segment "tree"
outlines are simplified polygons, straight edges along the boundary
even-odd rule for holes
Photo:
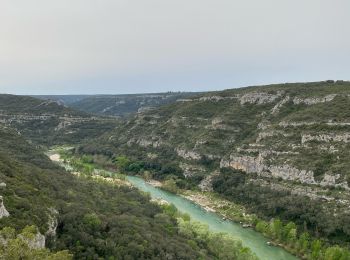
[[[322,259],[322,242],[319,240],[314,240],[311,245],[311,259],[316,260]]]
[[[16,236],[15,229],[6,227],[0,230],[1,237],[6,239],[6,243],[0,244],[0,258],[4,260],[13,260],[17,259],[32,260],[38,260],[42,259],[51,260],[68,260],[72,259],[72,255],[67,251],[60,251],[56,253],[51,253],[48,249],[44,248],[33,248],[29,245],[30,239],[34,238],[37,231],[37,227],[33,226],[26,226],[21,233]]]
[[[270,224],[270,232],[275,239],[281,239],[282,235],[282,231],[283,225],[280,219],[274,219],[276,220],[272,220]]]
[[[283,232],[283,238],[282,236],[283,241],[288,242],[294,243],[296,238],[296,227],[295,223],[291,222],[289,222],[285,227],[284,225]]]
[[[165,181],[163,186],[161,187],[164,189],[168,191],[173,193],[177,193],[178,192],[178,188],[175,181],[176,180],[170,179]]]
[[[117,158],[116,156],[115,162],[117,166],[120,170],[125,171],[129,165],[130,164],[130,160],[127,157],[123,156],[118,156]]]
[[[341,248],[338,246],[334,246],[332,247],[328,247],[326,251],[325,250],[325,255],[324,259],[327,260],[345,260],[350,259],[350,254],[349,250],[342,248]]]
[[[309,247],[309,243],[310,237],[309,233],[305,232],[299,237],[299,240],[297,242],[297,246],[299,251],[303,253],[306,253]]]
[[[258,221],[255,227],[255,229],[259,232],[264,234],[268,232],[268,223],[267,223],[264,221]]]

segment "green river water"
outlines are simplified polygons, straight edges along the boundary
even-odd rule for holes
[[[261,260],[294,260],[298,259],[280,247],[268,246],[267,244],[268,240],[259,233],[249,228],[244,228],[239,224],[232,221],[224,220],[217,214],[205,211],[202,207],[178,195],[167,192],[148,184],[141,178],[132,176],[128,176],[127,178],[134,186],[143,191],[149,193],[152,198],[157,198],[162,199],[170,203],[174,204],[179,211],[189,214],[193,220],[199,221],[208,225],[211,231],[228,233],[234,237],[240,239],[245,246],[250,248]]]

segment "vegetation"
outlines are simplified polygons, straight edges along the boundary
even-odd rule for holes
[[[253,173],[242,177],[235,174],[231,182],[238,181],[238,186],[234,190],[234,195],[227,194],[226,180],[216,182],[215,191],[227,198],[235,197],[234,201],[245,206],[262,218],[269,219],[278,217],[285,222],[294,221],[299,229],[304,229],[314,236],[319,237],[330,243],[346,246],[350,244],[349,221],[350,191],[346,188],[350,183],[350,143],[347,137],[350,125],[349,108],[350,83],[342,81],[326,81],[324,82],[283,84],[235,89],[207,93],[188,102],[177,102],[146,113],[140,114],[119,125],[114,131],[106,133],[96,140],[87,141],[78,149],[81,154],[103,154],[111,160],[120,155],[125,155],[129,161],[136,162],[132,168],[125,169],[128,173],[142,174],[146,171],[153,178],[163,181],[174,182],[179,189],[198,189],[198,184],[208,175],[220,171],[220,161],[229,161],[231,155],[235,157],[247,156],[269,167],[289,166],[293,169],[313,172],[314,179],[306,180],[295,176],[289,180],[275,177],[268,169],[263,174],[264,178]],[[304,136],[310,136],[315,138],[308,141]],[[247,103],[241,98],[247,94]],[[195,157],[187,156],[193,152]],[[224,173],[219,178],[226,178]],[[333,183],[328,179],[334,178]]]
[[[199,241],[199,237],[186,236],[182,233],[175,217],[150,201],[149,197],[128,186],[118,186],[96,181],[88,177],[88,173],[91,169],[85,165],[91,165],[91,158],[87,156],[75,161],[75,166],[84,168],[85,174],[78,178],[51,163],[46,156],[27,142],[14,131],[8,128],[1,128],[0,159],[1,171],[0,180],[7,185],[1,192],[4,198],[4,204],[10,213],[9,217],[0,218],[0,227],[5,227],[1,233],[7,242],[1,247],[7,259],[69,259],[71,253],[74,259],[96,259],[100,258],[113,259],[163,259],[170,257],[177,259],[223,259],[209,242],[196,243],[192,241]],[[47,235],[46,246],[53,252],[51,253],[46,249],[36,249],[26,245],[19,236],[12,235],[23,228],[22,234],[39,232]],[[220,236],[223,241],[228,241],[227,249],[232,244],[237,255],[242,255],[242,259],[252,259],[249,250],[241,248],[239,243]],[[47,233],[51,218],[56,218],[57,224],[55,235]],[[28,225],[36,225],[38,230],[26,227]],[[180,228],[184,232],[184,227]]]
[[[31,242],[36,235],[37,229],[35,226],[26,226],[21,233],[16,235],[15,229],[7,227],[3,228],[0,232],[0,239],[5,240],[7,243],[0,243],[0,253],[1,259],[8,260],[15,260],[19,259],[26,260],[39,260],[43,259],[48,260],[68,260],[72,259],[72,255],[67,252],[69,251],[61,251],[54,253],[51,252],[47,249],[43,248],[34,248],[31,246]]]
[[[26,96],[17,96],[0,94],[0,120],[10,126],[17,130],[29,140],[37,144],[42,145],[47,147],[58,144],[75,144],[80,143],[84,139],[97,137],[106,132],[113,129],[117,123],[116,119],[108,118],[97,118],[83,112],[76,111],[53,101],[45,101]]]
[[[75,109],[89,113],[105,116],[120,116],[122,117],[132,115],[145,108],[154,108],[163,105],[175,102],[178,99],[184,99],[194,95],[198,95],[200,93],[182,92],[168,92],[166,93],[144,94],[109,95],[94,95],[86,96],[82,95],[52,96],[34,96],[36,97],[46,99],[57,100]]]
[[[350,215],[345,212],[339,214],[341,214],[337,222],[334,221],[329,213],[324,211],[319,204],[312,203],[310,199],[275,190],[275,193],[270,189],[259,186],[252,183],[247,185],[247,175],[241,171],[227,170],[223,169],[220,175],[216,176],[213,182],[214,190],[228,199],[248,206],[251,211],[257,213],[260,217],[265,218],[281,217],[284,222],[277,218],[269,222],[261,220],[255,223],[256,230],[273,239],[277,243],[281,243],[286,246],[288,250],[296,254],[301,255],[310,259],[324,259],[326,252],[340,251],[340,258],[329,258],[332,259],[347,259],[350,255],[350,250],[336,246],[332,246],[328,247],[322,244],[322,241],[315,237],[339,236],[346,242],[349,235],[347,226],[350,220]]]

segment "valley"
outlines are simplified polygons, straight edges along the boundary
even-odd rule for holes
[[[80,259],[90,256],[114,259],[166,259],[169,255],[175,259],[285,259],[308,259],[341,260],[350,258],[350,194],[349,171],[350,83],[342,81],[268,85],[181,96],[174,95],[169,100],[150,109],[132,110],[118,118],[114,115],[93,115],[85,111],[79,111],[60,101],[42,100],[26,96],[0,95],[0,124],[1,128],[0,163],[0,193],[2,197],[0,227],[14,229],[13,240],[28,229],[43,238],[39,248],[27,247],[28,255],[42,249],[47,254],[61,254],[68,258]],[[219,240],[226,250],[218,252],[215,247]],[[97,106],[102,100],[88,99]],[[72,102],[78,102],[75,98],[71,97]],[[162,237],[162,243],[156,243]]]
[[[172,204],[183,214],[189,215],[193,221],[199,221],[199,222],[207,225],[211,231],[224,233],[228,234],[234,238],[242,241],[243,245],[249,248],[257,255],[258,259],[265,260],[274,259],[279,260],[296,259],[296,258],[279,247],[271,246],[266,238],[249,228],[245,228],[241,225],[235,222],[228,220],[223,220],[223,217],[215,213],[200,203],[192,203],[190,195],[183,196],[168,192],[157,187],[159,183],[153,180],[146,181],[139,177],[119,174],[112,172],[99,169],[98,165],[94,165],[94,169],[89,172],[82,170],[84,171],[77,172],[80,167],[73,167],[69,162],[76,161],[66,153],[64,148],[56,149],[49,151],[50,159],[69,170],[72,174],[82,176],[91,174],[92,178],[96,179],[100,179],[108,183],[112,183],[115,185],[131,185],[137,188],[143,192],[147,192],[153,200],[158,201],[162,204]],[[60,159],[60,154],[64,156],[65,160]]]

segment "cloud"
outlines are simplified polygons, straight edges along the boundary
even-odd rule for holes
[[[284,81],[318,80],[330,78],[349,79],[350,56],[350,18],[348,14],[350,2],[345,0],[284,0],[175,0],[62,0],[58,1],[36,0],[2,0],[0,11],[0,92],[27,93],[118,93],[175,90],[191,90],[218,89],[243,85]]]

